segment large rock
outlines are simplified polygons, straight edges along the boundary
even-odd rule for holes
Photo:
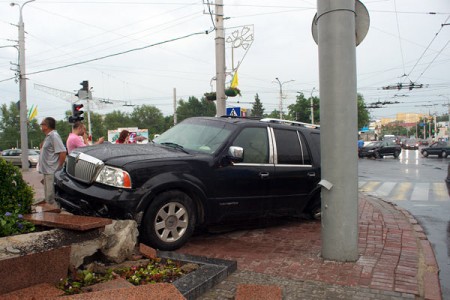
[[[105,230],[103,234],[106,238],[106,244],[102,246],[101,251],[110,262],[120,263],[124,261],[132,255],[137,243],[138,234],[137,223],[132,220],[120,220],[118,221],[113,221],[113,223],[109,225],[105,226]]]

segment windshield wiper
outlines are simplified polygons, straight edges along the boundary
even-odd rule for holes
[[[190,153],[188,151],[184,149],[184,147],[178,144],[170,142],[164,142],[159,144],[167,146],[174,148],[175,148],[184,152],[188,154]]]

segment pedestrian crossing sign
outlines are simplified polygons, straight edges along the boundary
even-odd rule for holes
[[[241,108],[239,107],[230,107],[232,108],[227,108],[226,111],[227,116],[229,116],[240,117],[241,115]]]

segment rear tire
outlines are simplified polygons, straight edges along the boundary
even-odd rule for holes
[[[180,191],[168,191],[157,196],[148,208],[145,214],[142,226],[144,235],[143,240],[151,246],[157,249],[169,251],[175,250],[184,245],[194,232],[196,220],[196,214],[192,199],[187,195]]]
[[[309,216],[312,219],[316,220],[320,220],[321,218],[321,201],[320,194],[316,196],[312,199],[312,200],[308,205],[305,210],[305,211]]]
[[[448,155],[446,151],[444,151],[446,150],[442,151],[442,156],[443,158],[447,158]]]
[[[393,155],[395,157],[393,158],[398,158],[400,153],[399,151],[395,151]]]

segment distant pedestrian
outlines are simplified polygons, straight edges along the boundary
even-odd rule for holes
[[[128,144],[129,142],[129,138],[130,132],[127,130],[122,130],[118,138],[115,142],[117,144]]]
[[[48,204],[59,206],[55,201],[54,184],[54,173],[58,170],[62,168],[66,157],[66,149],[59,135],[56,130],[56,123],[55,119],[51,117],[46,117],[40,124],[41,130],[46,136],[43,142],[39,158],[39,173],[43,174],[44,186],[45,200]]]
[[[72,131],[69,135],[66,142],[67,149],[69,154],[75,149],[81,147],[83,147],[89,145],[89,142],[86,135],[86,128],[84,124],[78,121],[73,124]],[[100,144],[104,142],[104,138],[100,136],[99,140],[94,144]]]

